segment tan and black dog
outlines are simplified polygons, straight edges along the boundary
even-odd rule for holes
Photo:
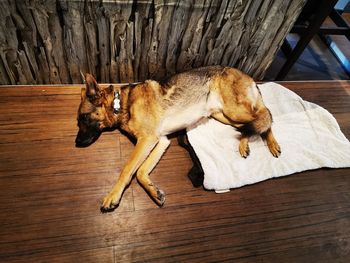
[[[231,125],[240,131],[242,135],[240,140],[239,149],[241,156],[246,158],[249,153],[248,138],[253,134],[260,134],[266,141],[269,149],[273,156],[278,157],[281,152],[271,130],[272,118],[270,113],[264,104],[257,86],[253,79],[236,69],[227,67],[211,66],[196,69],[175,75],[163,83],[151,80],[133,86],[101,88],[91,74],[86,74],[86,88],[82,88],[81,101],[78,112],[78,121],[79,131],[76,138],[76,146],[81,147],[87,146],[96,140],[104,129],[117,127],[136,138],[137,142],[134,150],[124,167],[116,183],[104,199],[100,210],[105,211],[113,210],[119,203],[125,188],[131,181],[133,174],[137,172],[136,176],[139,182],[146,190],[158,205],[163,205],[166,194],[150,181],[149,175],[167,148],[170,142],[167,135],[186,128],[204,118],[211,117],[225,124]]]

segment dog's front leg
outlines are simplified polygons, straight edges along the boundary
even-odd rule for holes
[[[165,196],[164,192],[157,187],[151,180],[149,177],[149,174],[154,168],[170,144],[170,140],[165,136],[162,136],[156,146],[145,161],[137,171],[137,178],[139,182],[148,193],[155,201],[159,206],[163,205],[165,201]]]
[[[104,199],[101,208],[102,211],[107,211],[112,210],[117,207],[119,203],[124,190],[126,186],[131,182],[132,176],[137,170],[147,157],[158,142],[158,138],[155,136],[150,136],[144,137],[139,138],[135,147],[135,148],[126,164],[122,170],[121,174],[116,183],[111,190]]]

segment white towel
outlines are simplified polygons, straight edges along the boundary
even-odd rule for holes
[[[293,92],[276,83],[266,83],[259,86],[265,104],[271,112],[273,117],[272,129],[276,139],[281,147],[282,153],[279,158],[273,158],[264,142],[259,136],[254,136],[249,140],[250,154],[247,159],[241,157],[238,150],[240,133],[230,126],[222,124],[212,119],[208,119],[198,124],[187,131],[189,141],[196,153],[202,165],[204,172],[204,187],[209,190],[215,190],[220,193],[231,189],[277,177],[289,175],[294,173],[323,167],[336,168],[350,167],[350,142],[341,131],[335,118],[325,109],[313,103],[307,102]]]

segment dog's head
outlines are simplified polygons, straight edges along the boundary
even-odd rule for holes
[[[112,85],[106,88],[101,88],[96,81],[92,75],[86,73],[85,79],[86,83],[86,87],[81,89],[81,102],[78,111],[78,118],[77,118],[79,130],[75,142],[77,147],[84,147],[88,146],[98,139],[98,138],[104,129],[112,127],[114,124],[113,101],[114,99],[114,89]]]

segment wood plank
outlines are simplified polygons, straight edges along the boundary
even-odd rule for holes
[[[94,263],[98,262],[111,263],[115,262],[114,259],[114,248],[112,247],[105,247],[107,248],[102,248],[87,250],[83,250],[71,253],[68,253],[51,256],[41,258],[41,261],[46,262],[55,262],[62,263],[66,262],[68,263],[75,262],[79,262]]]
[[[0,216],[0,262],[7,262],[215,262],[219,261],[258,262],[346,262],[350,255],[350,186],[349,169],[318,169],[233,190],[225,194],[218,194],[198,188],[193,188],[186,175],[192,164],[188,155],[173,138],[170,147],[151,175],[153,181],[165,191],[167,199],[164,208],[158,208],[134,179],[125,192],[120,207],[112,213],[101,214],[99,210],[100,201],[113,185],[124,162],[134,147],[132,143],[117,131],[103,134],[95,144],[83,149],[73,147],[76,131],[76,112],[80,98],[80,86],[44,86],[22,87],[1,87],[0,98]],[[327,81],[323,82],[283,82],[283,84],[307,100],[317,103],[333,113],[345,135],[350,139],[350,81]]]

